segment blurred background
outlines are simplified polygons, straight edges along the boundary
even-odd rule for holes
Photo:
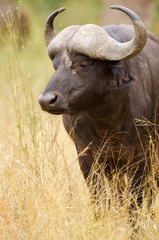
[[[25,0],[21,1],[13,0],[0,0],[0,4],[1,4],[0,8],[4,13],[10,5],[13,8],[19,4],[22,5],[22,8],[26,15],[31,21],[30,23],[36,19],[43,24],[45,20],[47,15],[51,13],[54,10],[63,6],[67,7],[67,12],[65,12],[65,16],[60,17],[63,27],[72,24],[84,24],[90,22],[94,22],[98,23],[102,25],[108,24],[123,23],[129,23],[129,21],[125,15],[119,12],[113,13],[109,8],[109,6],[114,5],[120,5],[125,6],[131,9],[137,13],[141,18],[145,24],[149,29],[153,27],[158,18],[159,12],[158,8],[159,8],[159,0],[136,0],[132,1],[128,0],[84,0],[79,1],[75,0]]]
[[[143,21],[147,28],[159,36],[159,0],[60,0],[0,0],[0,239],[73,239],[114,239],[112,233],[118,229],[117,234],[119,240],[130,239],[133,227],[129,220],[129,213],[127,207],[130,203],[127,199],[127,193],[124,210],[116,200],[105,216],[98,221],[94,216],[94,212],[89,193],[79,168],[75,148],[65,131],[60,116],[53,116],[41,110],[37,100],[39,96],[46,86],[54,70],[51,62],[47,55],[43,34],[44,24],[49,14],[61,7],[66,7],[66,11],[62,13],[56,18],[55,27],[57,32],[70,25],[93,23],[101,25],[120,23],[131,23],[124,13],[110,9],[109,6],[115,4],[125,6],[135,11]],[[140,236],[144,239],[159,239],[155,217],[150,218],[146,208],[141,209],[137,227]],[[137,235],[134,239],[140,239]],[[147,227],[146,232],[143,226]]]

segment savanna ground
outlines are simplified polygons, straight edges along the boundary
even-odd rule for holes
[[[109,185],[105,179],[107,194],[111,200],[111,205],[106,204],[101,197],[98,204],[92,202],[88,189],[79,168],[75,149],[73,144],[65,132],[60,116],[53,116],[41,111],[37,98],[46,85],[53,72],[52,64],[47,56],[43,38],[43,28],[46,17],[52,10],[65,5],[68,9],[56,20],[56,25],[59,30],[71,24],[97,23],[103,6],[103,1],[70,1],[40,1],[30,1],[22,3],[22,7],[28,14],[30,21],[30,35],[24,39],[18,33],[17,27],[19,19],[12,25],[12,18],[9,10],[6,22],[7,26],[7,32],[2,34],[0,38],[0,140],[0,240],[39,239],[60,240],[103,240],[126,239],[155,240],[159,239],[159,202],[157,197],[151,206],[147,207],[149,191],[143,195],[143,207],[136,207],[131,217],[131,222],[129,212],[130,198],[126,187],[123,193],[123,203],[120,202],[117,192],[116,179]],[[153,190],[153,195],[158,194],[154,176],[158,169],[158,153],[153,146],[158,144],[158,135],[155,140],[150,137],[150,154],[154,172],[148,181]],[[158,14],[154,13],[153,31],[159,34],[158,29],[159,19]],[[79,8],[83,10],[78,15]],[[125,186],[127,181],[125,176]]]

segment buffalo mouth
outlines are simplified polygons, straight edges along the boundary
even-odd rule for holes
[[[41,109],[44,111],[54,115],[60,115],[66,113],[68,113],[68,110],[66,109],[48,109],[41,106]]]
[[[46,108],[42,107],[41,108],[42,110],[50,114],[55,115],[63,115],[61,114],[75,115],[79,113],[79,111],[78,110],[66,109],[50,109],[50,110]]]
[[[50,110],[48,111],[47,112],[54,115],[60,115],[66,113],[68,112],[65,110],[57,110],[59,111],[55,110],[57,111]]]

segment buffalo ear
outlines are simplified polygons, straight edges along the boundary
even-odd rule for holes
[[[137,78],[135,78],[135,77],[121,66],[120,65],[118,66],[109,66],[108,69],[108,73],[107,84],[109,88],[117,89],[128,85]]]

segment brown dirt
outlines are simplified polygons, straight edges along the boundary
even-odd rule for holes
[[[129,24],[132,22],[131,21],[128,16],[123,13],[119,11],[111,10],[110,7],[112,5],[119,5],[127,7],[134,11],[142,20],[148,29],[152,28],[151,27],[152,22],[156,7],[155,4],[155,0],[104,0],[104,8],[100,18],[100,25],[105,26],[103,25],[114,24],[119,24],[123,23],[125,24]]]

